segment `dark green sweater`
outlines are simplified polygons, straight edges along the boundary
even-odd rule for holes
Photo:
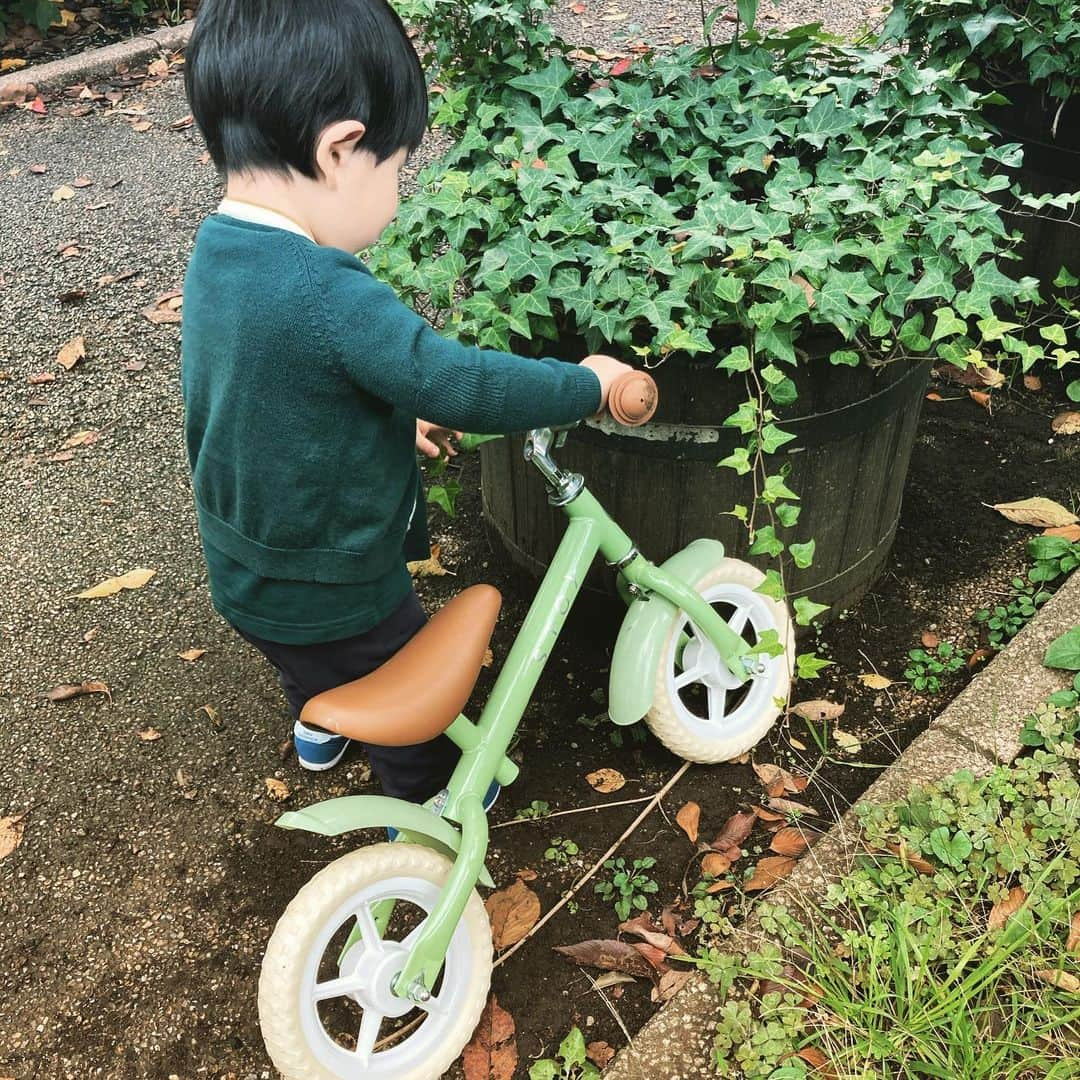
[[[304,645],[364,633],[390,614],[411,587],[405,567],[406,539],[426,535],[415,448],[416,417],[453,428],[486,433],[505,433],[575,421],[599,409],[600,385],[593,371],[556,360],[536,360],[464,346],[441,337],[351,255],[279,229],[214,214],[200,228],[184,286],[182,366],[186,440],[200,529],[216,608],[240,629],[274,641]]]

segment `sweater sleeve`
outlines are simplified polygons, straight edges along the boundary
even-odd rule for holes
[[[399,299],[390,287],[377,281],[363,265],[345,253],[336,253],[328,263],[309,258],[317,298],[322,302],[329,343],[354,385],[416,416],[450,428],[488,434],[512,433],[540,427],[573,423],[599,410],[601,398],[600,380],[591,369],[554,359],[539,360],[464,345],[443,337]]]

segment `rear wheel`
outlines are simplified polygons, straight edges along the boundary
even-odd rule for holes
[[[278,922],[265,952],[259,984],[259,1020],[270,1058],[286,1080],[435,1080],[457,1059],[473,1033],[486,1000],[492,971],[492,942],[487,913],[475,889],[471,894],[429,1001],[419,1005],[393,994],[392,986],[423,923],[440,896],[453,864],[443,855],[418,845],[395,843],[362,848],[329,864],[300,890]]]
[[[753,747],[769,730],[786,707],[795,657],[794,629],[786,605],[755,591],[766,576],[750,564],[731,558],[724,558],[692,585],[732,627],[753,646],[767,630],[775,630],[785,651],[774,658],[761,653],[761,670],[742,684],[730,673],[718,653],[682,610],[674,618],[656,671],[654,701],[645,721],[662,743],[679,756],[695,762],[712,763],[733,759]]]

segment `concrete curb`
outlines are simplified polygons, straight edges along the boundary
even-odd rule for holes
[[[183,48],[188,43],[195,21],[189,20],[177,26],[162,28],[154,32],[50,62],[21,69],[0,77],[0,99],[31,83],[38,91],[61,88],[86,82],[95,77],[112,74],[119,65],[134,66],[159,54]]]
[[[1080,624],[1080,572],[1073,575],[1024,630],[969,685],[866,792],[861,802],[884,803],[905,796],[913,785],[931,783],[965,768],[980,776],[1018,756],[1020,722],[1049,695],[1069,685],[1064,673],[1045,669],[1041,662],[1047,645],[1064,631]],[[705,1080],[716,1076],[712,1063],[712,1043],[719,1003],[715,989],[705,976],[695,973],[682,990],[655,1015],[605,1072],[605,1080]],[[848,872],[861,849],[856,816],[851,810],[806,854],[788,879],[767,896],[771,904],[780,904],[810,917],[830,884]],[[753,918],[728,943],[724,951],[741,956],[759,946],[766,936]]]

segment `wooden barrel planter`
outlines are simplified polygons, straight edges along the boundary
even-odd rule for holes
[[[1004,91],[1011,104],[984,107],[984,115],[1000,130],[1002,143],[1021,143],[1024,152],[1022,166],[1007,171],[1024,191],[1034,195],[1071,193],[1080,190],[1080,96],[1069,99],[1061,109],[1055,129],[1054,120],[1059,105],[1031,86],[1015,85]],[[1024,241],[1019,251],[1022,261],[1009,268],[1010,276],[1032,275],[1048,286],[1063,266],[1080,275],[1080,228],[1062,222],[1070,213],[1049,206],[1039,211],[1040,217],[1007,217],[1006,226],[1024,233]],[[1001,192],[1007,206],[1013,201],[1007,192]],[[1044,295],[1049,301],[1050,295],[1044,286]]]
[[[791,464],[789,484],[801,496],[802,512],[797,526],[785,534],[796,540],[817,539],[814,564],[806,570],[785,567],[789,590],[829,605],[833,615],[853,605],[868,591],[885,564],[896,532],[904,487],[930,364],[836,367],[823,360],[798,369],[799,400],[777,422],[797,437],[777,457],[777,465]],[[561,465],[583,474],[590,489],[652,561],[662,561],[698,537],[718,537],[732,554],[747,558],[746,528],[725,512],[753,498],[749,479],[716,464],[744,440],[735,430],[720,426],[746,396],[742,381],[716,369],[715,359],[670,361],[652,371],[660,389],[660,406],[654,421],[642,428],[613,430],[610,422],[591,422],[570,432],[566,446],[556,455]],[[487,443],[482,448],[483,507],[489,528],[515,564],[540,577],[565,530],[565,515],[548,505],[542,478],[522,457],[522,437]],[[610,592],[611,572],[596,566],[589,586]],[[765,567],[768,560],[750,559]]]

